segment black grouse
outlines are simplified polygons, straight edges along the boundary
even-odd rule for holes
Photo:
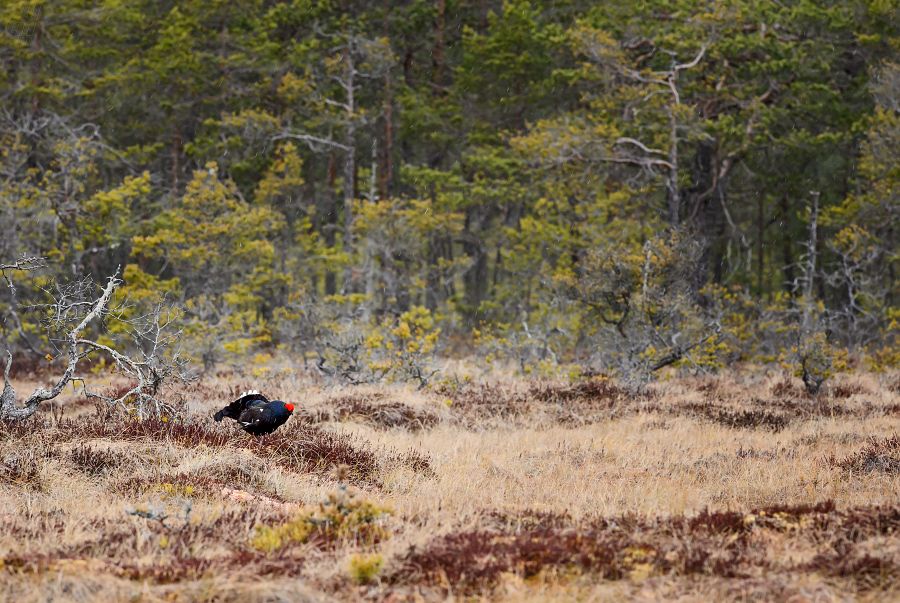
[[[242,394],[238,399],[215,414],[214,418],[217,423],[226,417],[236,420],[241,429],[255,436],[268,434],[273,432],[288,420],[294,409],[293,404],[283,402],[279,400],[271,401],[257,391],[252,390]]]

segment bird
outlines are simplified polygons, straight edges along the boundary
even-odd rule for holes
[[[256,390],[251,390],[241,394],[239,398],[215,414],[213,419],[218,422],[227,417],[236,421],[241,429],[254,436],[266,435],[272,433],[289,419],[294,409],[294,405],[278,400],[270,401]]]

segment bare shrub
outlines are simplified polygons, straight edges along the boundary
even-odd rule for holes
[[[565,322],[559,317],[565,313],[561,308],[555,308],[556,314],[549,311],[541,312],[543,320],[528,320],[524,318],[518,323],[501,323],[491,326],[483,326],[474,331],[476,348],[485,365],[490,366],[501,360],[511,360],[522,375],[533,376],[554,376],[567,367],[563,359],[566,351],[573,343],[571,335],[560,323]],[[575,368],[572,372],[581,372],[581,369]]]
[[[414,306],[398,316],[385,316],[379,321],[372,321],[363,316],[336,322],[329,328],[321,328],[318,336],[319,352],[316,367],[320,373],[354,385],[384,381],[416,382],[422,390],[439,371],[435,366],[435,354],[441,329],[436,326],[434,318],[429,310],[420,306]]]
[[[17,408],[15,391],[9,381],[13,355],[8,350],[3,393],[0,397],[0,419],[25,419],[36,411],[40,403],[57,397],[69,383],[81,383],[85,396],[116,405],[130,403],[140,417],[149,413],[176,412],[159,393],[174,382],[187,382],[186,362],[174,348],[181,332],[173,326],[180,314],[159,300],[148,313],[136,315],[129,311],[128,300],[122,300],[114,307],[109,307],[119,284],[118,273],[112,276],[98,295],[90,278],[63,284],[52,284],[41,289],[47,303],[34,304],[30,310],[37,313],[47,337],[67,359],[64,372],[50,391],[39,388],[26,398],[22,408]],[[133,383],[128,390],[115,398],[94,392],[88,386],[88,379],[75,373],[79,362],[91,356],[100,357],[111,363],[111,369]],[[110,327],[105,338],[88,337],[84,334],[95,321]],[[134,358],[114,348],[109,341],[126,336],[134,352]]]
[[[792,349],[792,355],[795,375],[801,378],[808,393],[812,395],[816,395],[825,381],[834,374],[836,362],[836,353],[833,347],[828,341],[824,332],[799,332],[796,336],[796,343]]]

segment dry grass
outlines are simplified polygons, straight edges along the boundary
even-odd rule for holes
[[[553,601],[557,600],[812,601],[897,599],[900,574],[900,395],[871,375],[840,377],[827,392],[813,398],[780,374],[742,372],[707,378],[673,378],[636,392],[603,379],[573,384],[496,378],[417,392],[384,386],[332,391],[291,378],[267,384],[209,380],[191,389],[184,421],[142,421],[99,413],[72,395],[28,423],[0,425],[0,601],[95,601],[456,600]],[[256,440],[210,418],[210,413],[250,386],[296,405],[295,417],[277,433]]]

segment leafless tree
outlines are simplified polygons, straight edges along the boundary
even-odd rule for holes
[[[174,326],[179,311],[168,308],[162,299],[142,315],[132,316],[134,307],[125,299],[109,307],[121,282],[116,271],[98,295],[92,279],[85,279],[42,289],[53,301],[31,308],[43,314],[41,325],[48,333],[48,339],[68,358],[63,374],[49,391],[40,387],[26,398],[22,407],[18,407],[15,390],[8,380],[13,359],[8,349],[4,378],[4,387],[0,401],[0,419],[24,420],[36,412],[40,403],[57,397],[69,383],[80,383],[85,396],[105,402],[113,406],[131,403],[140,417],[155,412],[174,412],[172,405],[161,397],[161,390],[175,382],[185,382],[191,379],[187,369],[187,362],[174,347],[182,332]],[[77,374],[78,362],[91,356],[106,355],[112,362],[112,370],[133,383],[127,390],[114,396],[101,394],[91,390],[85,378]],[[124,347],[127,341],[133,349],[131,356],[96,337],[86,337],[86,332],[95,321],[101,324],[112,321],[118,325],[118,335],[106,339],[114,339]],[[17,269],[43,265],[43,259],[22,258]],[[12,270],[15,265],[0,267]]]
[[[17,261],[11,264],[0,264],[0,273],[6,282],[10,295],[9,304],[3,322],[11,322],[12,330],[16,337],[32,350],[35,355],[40,356],[40,352],[36,348],[25,329],[18,311],[17,291],[12,274],[16,272],[24,272],[29,273],[47,266],[44,258],[29,256],[23,254]]]

